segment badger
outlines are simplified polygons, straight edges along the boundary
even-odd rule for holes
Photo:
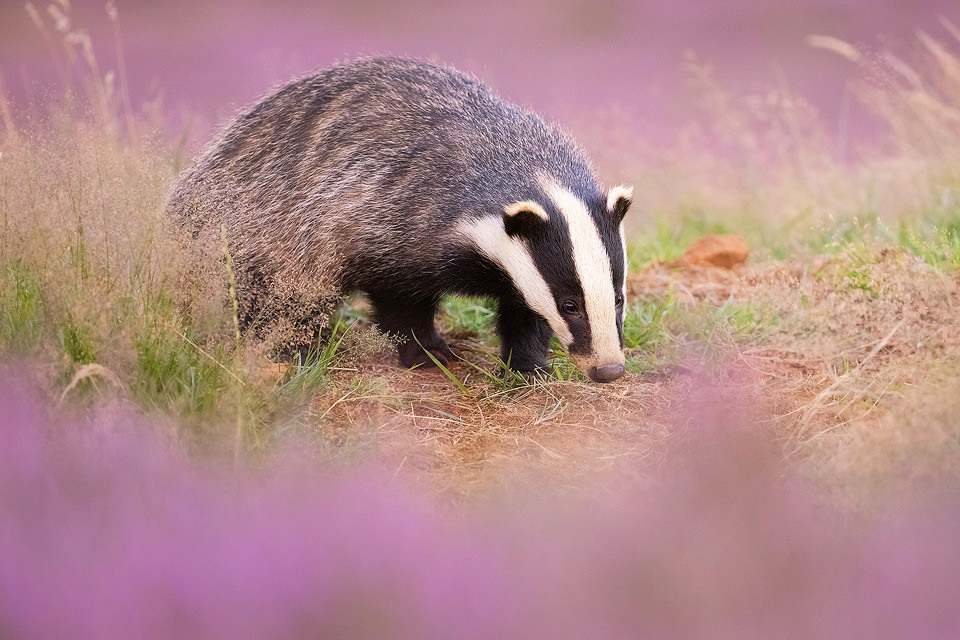
[[[414,59],[379,57],[340,64],[288,83],[236,116],[176,182],[167,210],[193,241],[214,247],[224,234],[237,281],[242,329],[249,328],[270,312],[302,319],[326,299],[357,291],[368,296],[378,328],[397,339],[400,363],[408,367],[448,364],[453,356],[433,322],[444,293],[495,299],[502,361],[517,372],[544,372],[552,335],[557,336],[573,362],[595,382],[609,382],[622,377],[626,250],[622,222],[632,200],[632,187],[602,189],[585,154],[568,135],[531,112],[501,98],[479,80],[454,69]]]

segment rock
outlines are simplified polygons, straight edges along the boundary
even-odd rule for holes
[[[711,235],[696,240],[690,244],[681,258],[675,262],[672,266],[685,267],[703,265],[731,269],[737,268],[745,263],[749,256],[749,247],[742,237],[735,235]]]

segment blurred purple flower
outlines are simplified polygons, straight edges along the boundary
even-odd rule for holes
[[[960,512],[955,509],[856,528],[809,499],[801,484],[783,479],[765,443],[749,430],[731,423],[734,412],[693,410],[687,422],[704,424],[649,488],[625,486],[614,498],[579,499],[560,493],[538,503],[515,496],[488,510],[469,510],[451,523],[429,501],[401,488],[372,467],[333,473],[290,462],[263,469],[223,469],[189,460],[136,419],[119,414],[88,421],[49,418],[23,388],[8,380],[0,392],[0,561],[0,638],[304,638],[308,637],[421,638],[743,638],[958,637],[960,612],[955,602],[960,586]]]

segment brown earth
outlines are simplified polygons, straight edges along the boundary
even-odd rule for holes
[[[681,355],[653,371],[631,374],[607,386],[574,382],[538,382],[510,391],[492,383],[467,363],[455,363],[450,370],[467,388],[461,391],[439,370],[405,371],[388,350],[352,359],[348,350],[333,387],[315,397],[297,432],[312,435],[329,451],[376,451],[384,464],[459,502],[512,486],[521,478],[530,486],[561,486],[579,490],[609,489],[611,472],[642,480],[661,464],[673,444],[695,428],[709,427],[719,410],[746,428],[766,434],[781,448],[784,461],[800,466],[807,476],[841,500],[867,501],[881,488],[903,488],[960,476],[960,400],[956,391],[960,386],[960,283],[900,249],[794,261],[771,261],[732,270],[700,265],[683,268],[654,263],[629,279],[630,298],[673,295],[677,305],[695,306],[748,302],[764,310],[773,321],[744,337],[712,336],[709,341],[682,339]],[[450,341],[468,362],[493,370],[490,347],[467,335]]]

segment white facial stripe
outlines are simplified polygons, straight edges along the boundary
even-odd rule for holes
[[[524,299],[528,307],[543,316],[547,321],[563,345],[567,347],[574,341],[568,326],[559,314],[555,301],[546,282],[535,265],[526,242],[506,234],[500,216],[468,220],[460,224],[459,232],[468,238],[481,253],[498,265],[507,273]]]
[[[541,180],[541,184],[567,222],[577,271],[584,294],[585,310],[590,324],[592,341],[591,354],[587,359],[590,365],[599,365],[624,362],[624,356],[620,347],[612,272],[610,259],[600,237],[596,226],[584,202],[570,191],[545,175]]]

